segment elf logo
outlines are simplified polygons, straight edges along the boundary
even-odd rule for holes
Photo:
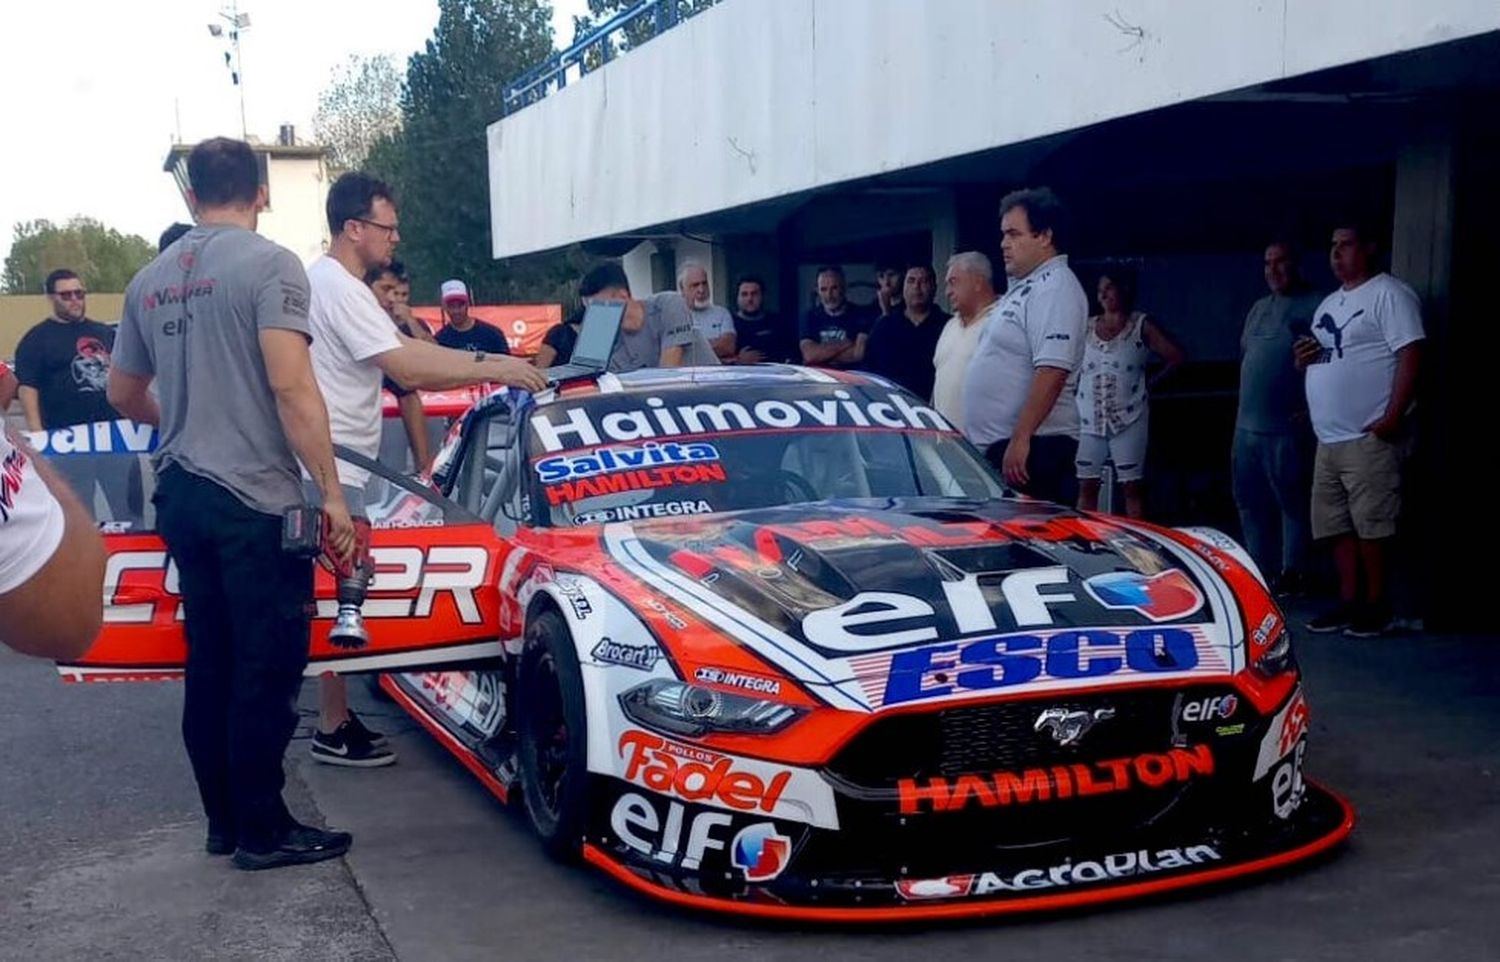
[[[1229,719],[1237,711],[1238,699],[1233,693],[1225,695],[1197,700],[1184,705],[1181,712],[1181,719],[1185,722],[1200,722],[1218,719]]]

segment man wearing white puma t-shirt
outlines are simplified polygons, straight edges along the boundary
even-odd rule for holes
[[[1304,370],[1310,417],[1317,439],[1311,506],[1313,538],[1331,542],[1340,583],[1340,606],[1309,621],[1308,629],[1323,633],[1339,631],[1354,637],[1375,637],[1387,631],[1393,617],[1387,594],[1390,540],[1396,533],[1400,507],[1401,460],[1417,379],[1423,330],[1419,300],[1410,287],[1386,273],[1374,271],[1375,246],[1366,229],[1342,227],[1333,231],[1330,264],[1342,287],[1326,297],[1315,312],[1311,330],[1293,344],[1297,366]]]

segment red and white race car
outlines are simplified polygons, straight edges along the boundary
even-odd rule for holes
[[[372,643],[354,654],[327,645],[334,587],[321,573],[309,671],[384,671],[383,686],[501,799],[518,800],[549,852],[583,859],[633,888],[684,905],[755,915],[851,921],[980,915],[1102,902],[1246,875],[1304,859],[1337,845],[1354,825],[1349,805],[1303,777],[1309,716],[1286,623],[1241,548],[1215,531],[1164,529],[1009,496],[984,460],[931,408],[878,378],[770,366],[606,375],[533,397],[497,391],[463,416],[437,461],[436,491],[383,470],[372,477],[377,573],[365,612]],[[155,535],[134,531],[110,536],[107,631],[83,661],[59,669],[72,679],[163,677],[182,663],[176,574]]]

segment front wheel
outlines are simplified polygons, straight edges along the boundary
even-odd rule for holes
[[[543,612],[528,628],[517,684],[517,723],[522,789],[525,811],[547,854],[565,860],[576,858],[580,850],[587,814],[586,723],[582,679],[576,652],[564,622],[555,611]]]

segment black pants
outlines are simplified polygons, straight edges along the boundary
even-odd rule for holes
[[[1029,484],[1015,489],[1023,494],[1070,507],[1077,503],[1076,459],[1078,444],[1077,439],[1064,435],[1032,436],[1027,466],[1030,479]],[[1004,456],[1010,439],[1003,439],[990,445],[985,452],[986,459],[998,469],[1002,469]]]
[[[157,486],[158,528],[179,571],[188,647],[183,722],[183,737],[211,829],[234,833],[240,846],[253,851],[269,850],[292,820],[280,795],[284,786],[283,758],[297,723],[296,703],[308,655],[313,562],[288,556],[280,550],[280,518],[252,510],[218,484],[173,466],[162,471]]]

